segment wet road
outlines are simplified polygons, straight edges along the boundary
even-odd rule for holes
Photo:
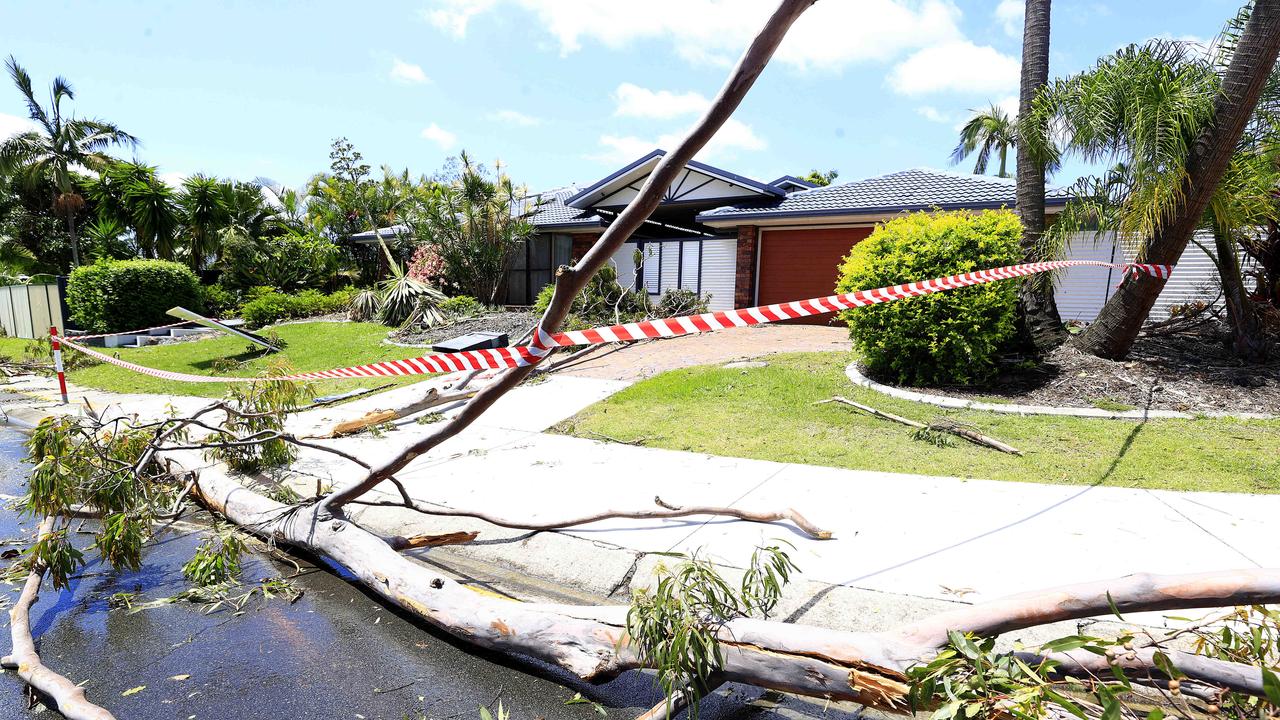
[[[256,552],[245,556],[241,579],[247,584],[266,578],[288,576],[304,593],[298,601],[252,599],[241,611],[225,608],[208,613],[205,607],[185,600],[135,612],[107,606],[115,592],[136,593],[135,604],[173,596],[188,587],[179,571],[201,539],[207,519],[196,516],[161,532],[150,545],[140,572],[114,571],[93,560],[75,577],[70,590],[58,593],[46,589],[31,615],[41,657],[52,668],[85,686],[89,697],[121,718],[166,719],[346,718],[399,720],[478,718],[478,706],[504,703],[514,720],[633,718],[658,699],[649,676],[633,672],[602,686],[590,686],[539,663],[467,650],[378,602],[337,575],[296,558],[301,568]],[[731,686],[704,702],[702,716],[706,720],[771,717],[844,717],[846,713],[797,699],[771,697],[754,688]],[[0,492],[11,497],[23,493],[22,435],[0,426]],[[0,718],[62,717],[42,707],[27,710],[23,684],[11,672],[0,676]],[[27,537],[37,524],[33,518],[18,518],[7,504],[0,516],[0,538]],[[565,703],[579,692],[599,705]],[[19,589],[5,588],[4,606],[11,604]],[[0,647],[8,648],[7,616]]]

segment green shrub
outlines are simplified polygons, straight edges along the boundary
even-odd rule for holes
[[[240,309],[240,315],[250,326],[260,327],[284,320],[311,317],[345,311],[351,303],[356,291],[350,288],[339,290],[327,295],[315,290],[308,290],[295,294],[286,294],[272,288],[256,287],[248,292],[249,299]]]
[[[240,303],[236,293],[219,284],[200,286],[201,304],[205,313],[215,318],[232,317]]]
[[[465,295],[458,295],[444,300],[437,304],[437,309],[446,316],[452,318],[468,317],[478,314],[484,310],[485,306],[473,297]]]
[[[73,320],[82,327],[94,332],[114,332],[138,329],[165,324],[174,320],[165,312],[176,305],[198,311],[202,310],[200,285],[196,275],[183,264],[158,260],[129,260],[124,261],[107,261],[80,267],[71,273],[67,287],[67,303]]]
[[[997,282],[854,309],[841,313],[851,330],[854,344],[871,373],[890,382],[909,385],[970,384],[987,380],[995,373],[997,353],[1014,332],[1016,308],[1016,282]],[[1011,211],[961,212],[916,213],[884,223],[853,249],[843,262],[836,291],[846,293],[1018,263],[1021,225]]]
[[[292,231],[277,237],[250,237],[235,231],[227,231],[222,238],[221,283],[231,288],[242,289],[266,285],[290,291],[321,286],[333,279],[341,264],[341,251],[330,239],[321,236]]]

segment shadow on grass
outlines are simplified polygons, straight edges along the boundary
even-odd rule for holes
[[[797,622],[836,588],[848,586],[918,562],[1005,531],[1030,521],[1078,499],[1095,488],[1105,485],[1128,453],[1148,421],[1144,418],[1133,427],[1105,471],[1093,482],[1070,495],[1029,514],[994,528],[911,558],[822,589],[787,617],[785,622]]]

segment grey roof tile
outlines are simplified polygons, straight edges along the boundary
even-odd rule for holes
[[[568,226],[599,224],[603,221],[601,217],[588,210],[582,210],[566,206],[565,201],[577,194],[580,189],[574,186],[570,186],[531,195],[530,200],[540,199],[546,201],[530,219],[531,224],[541,227]]]
[[[714,209],[698,215],[699,221],[744,217],[794,216],[891,212],[939,207],[945,209],[1015,206],[1015,181],[1008,179],[955,173],[920,168],[906,170],[872,178],[798,192],[776,201],[746,203]],[[1070,196],[1065,188],[1053,188],[1046,193],[1047,204],[1063,204]]]

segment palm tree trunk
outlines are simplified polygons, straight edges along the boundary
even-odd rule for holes
[[[1222,285],[1231,333],[1230,344],[1233,352],[1242,359],[1251,362],[1264,362],[1269,354],[1270,346],[1262,320],[1244,286],[1236,244],[1228,231],[1220,227],[1215,222],[1213,231],[1217,264]]]
[[[1045,166],[1027,149],[1028,143],[1022,142],[1017,145],[1017,170],[1016,189],[1017,211],[1023,227],[1020,245],[1025,261],[1034,262],[1041,259],[1041,242],[1045,229]],[[1019,117],[1029,117],[1036,94],[1048,81],[1051,0],[1026,0],[1019,105]],[[1032,277],[1022,282],[1019,292],[1020,317],[1023,336],[1038,350],[1045,351],[1061,345],[1068,338],[1056,305],[1052,284],[1041,278]]]
[[[1240,39],[1234,58],[1224,74],[1221,91],[1215,101],[1215,118],[1199,135],[1190,153],[1180,194],[1166,222],[1148,241],[1143,262],[1172,265],[1178,262],[1209,205],[1210,200],[1226,169],[1280,51],[1280,0],[1257,0]],[[1079,349],[1101,357],[1119,359],[1127,355],[1167,280],[1140,273],[1128,277],[1103,307],[1094,323],[1078,336],[1075,344]]]
[[[67,227],[69,235],[72,257],[72,269],[80,266],[80,259],[78,239],[75,223],[74,214],[69,212],[66,216]]]

